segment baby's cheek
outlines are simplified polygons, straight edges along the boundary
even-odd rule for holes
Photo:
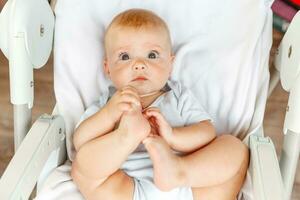
[[[124,73],[120,72],[117,72],[111,76],[112,81],[114,84],[114,85],[117,89],[121,89],[122,88],[128,84],[128,75]]]
[[[156,78],[156,87],[159,89],[163,88],[168,80],[169,76],[170,75],[163,73],[161,73],[157,75]]]

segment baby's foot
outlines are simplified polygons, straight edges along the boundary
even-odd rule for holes
[[[154,136],[146,138],[143,142],[148,152],[153,163],[154,173],[154,182],[157,187],[163,191],[168,191],[176,187],[185,185],[185,173],[182,167],[181,158],[174,154],[173,153],[167,143],[163,140],[161,136],[154,135]]]

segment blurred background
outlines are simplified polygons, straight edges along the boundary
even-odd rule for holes
[[[2,175],[13,155],[14,144],[13,143],[13,108],[10,102],[9,89],[9,74],[8,61],[0,50],[0,176]],[[268,100],[265,112],[264,125],[265,135],[270,136],[277,147],[277,152],[279,156],[282,143],[283,135],[282,130],[288,97],[288,93],[283,90],[280,84],[278,84],[271,96]],[[55,103],[55,98],[53,88],[53,68],[52,55],[47,64],[42,68],[38,70],[34,70],[35,84],[34,92],[35,94],[34,106],[32,112],[34,122],[42,113],[51,113]],[[270,59],[270,67],[273,61],[275,52],[283,36],[288,27],[290,22],[295,14],[299,9],[299,0],[284,1],[282,0],[275,0],[272,8],[274,13],[273,32],[273,44]],[[300,200],[300,165],[298,162],[298,167],[292,198],[292,200]],[[0,9],[1,11],[6,1],[7,0],[0,0]]]

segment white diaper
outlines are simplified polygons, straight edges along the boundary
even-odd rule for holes
[[[134,195],[133,200],[193,200],[193,198],[192,191],[190,187],[184,187],[176,188],[170,191],[166,192],[160,191],[151,181],[144,179],[138,179],[134,178],[135,189],[134,190]]]
[[[121,169],[134,179],[134,196],[133,200],[193,200],[192,191],[190,187],[184,187],[176,188],[170,191],[166,192],[161,191],[154,185],[153,178],[153,167],[152,162],[147,152],[135,152],[129,156],[126,162],[122,165]]]

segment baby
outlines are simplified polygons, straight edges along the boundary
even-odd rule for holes
[[[248,163],[248,150],[239,140],[231,136],[221,136],[217,138],[211,120],[193,95],[188,89],[176,82],[169,81],[174,57],[171,50],[171,41],[169,31],[164,21],[152,12],[140,9],[132,9],[124,12],[115,17],[107,29],[104,40],[105,48],[104,71],[115,87],[115,92],[110,94],[108,99],[100,100],[98,104],[88,108],[74,134],[73,142],[77,153],[72,165],[72,177],[81,192],[86,199],[110,199],[135,200],[150,199],[156,200],[177,199],[234,199],[242,185]],[[215,194],[217,190],[220,194]]]

